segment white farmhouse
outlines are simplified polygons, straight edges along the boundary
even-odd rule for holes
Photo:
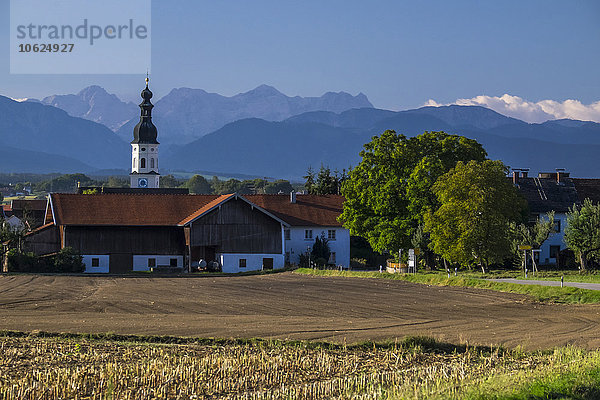
[[[329,260],[330,264],[340,265],[346,268],[350,266],[350,234],[348,229],[344,228],[337,218],[342,214],[344,198],[339,195],[304,195],[293,192],[289,195],[244,195],[247,199],[269,211],[286,222],[290,226],[284,229],[284,240],[286,263],[299,264],[300,254],[305,254],[311,250],[317,236],[326,238],[332,255]]]

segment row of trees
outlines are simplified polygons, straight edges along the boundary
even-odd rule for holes
[[[163,175],[160,180],[160,186],[164,188],[188,188],[193,194],[221,194],[237,192],[243,194],[275,194],[280,192],[287,193],[291,192],[294,188],[290,182],[286,180],[269,181],[265,179],[241,180],[236,179],[222,180],[215,176],[208,180],[203,175],[195,175],[188,179],[179,179],[171,175]],[[82,186],[99,186],[119,188],[129,187],[130,183],[128,178],[116,176],[112,176],[105,179],[93,179],[84,174],[65,174],[35,183],[19,183],[20,186],[31,186],[34,192],[72,192],[76,190],[78,184]]]
[[[341,194],[341,187],[348,178],[345,168],[341,172],[336,169],[332,172],[329,166],[321,165],[319,172],[315,173],[311,166],[307,171],[307,175],[303,177],[305,180],[305,188],[309,194],[320,195],[337,194]]]
[[[518,246],[537,248],[553,233],[554,214],[550,213],[532,223],[528,221],[527,203],[507,177],[508,169],[501,161],[488,160],[484,148],[474,140],[441,132],[429,132],[409,138],[389,130],[365,145],[361,154],[362,160],[350,173],[340,189],[346,200],[340,219],[353,235],[364,237],[373,249],[381,253],[398,254],[398,249],[416,247],[424,250],[426,263],[431,266],[438,260],[465,266],[478,266],[485,271],[490,265],[511,262],[521,264],[523,255]],[[589,256],[600,255],[600,207],[587,202],[582,207],[571,210],[565,235],[566,242],[580,257],[583,269]],[[591,235],[578,227],[593,227],[597,232]]]

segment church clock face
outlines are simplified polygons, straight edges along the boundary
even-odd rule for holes
[[[148,187],[148,180],[145,178],[139,178],[138,181],[138,186],[142,188],[144,188]]]

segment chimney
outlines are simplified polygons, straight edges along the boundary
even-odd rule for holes
[[[290,193],[290,202],[293,204],[297,203],[296,202],[296,192],[292,190]]]
[[[519,173],[520,169],[513,169],[512,174],[513,180],[513,184],[517,185],[519,181]]]

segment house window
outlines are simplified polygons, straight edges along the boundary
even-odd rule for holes
[[[239,268],[246,268],[247,264],[247,259],[241,258],[243,259],[239,259]]]
[[[141,158],[140,163],[140,168],[146,168],[146,160],[145,158]]]
[[[133,158],[133,166],[134,170],[136,167],[136,163],[137,159],[135,158]]]
[[[336,240],[336,230],[328,230],[328,240]]]
[[[330,260],[329,260],[331,264],[336,264],[336,254],[335,252],[331,252],[330,255]]]
[[[151,160],[150,164],[151,164],[150,168],[154,168],[154,158],[151,158]]]
[[[557,219],[555,220],[554,221],[554,230],[557,234],[558,233],[561,231],[561,220]]]
[[[305,230],[305,240],[312,240],[313,236],[313,231],[311,230]]]
[[[551,245],[549,249],[550,257],[551,258],[557,259],[560,251],[560,246],[558,245]]]
[[[178,258],[171,258],[170,261],[170,267],[176,267],[178,266],[177,259]]]
[[[290,240],[291,238],[290,230],[289,229],[285,229],[284,232],[284,236],[285,240]]]
[[[148,261],[148,268],[155,268],[156,266],[156,258],[149,258]]]
[[[93,267],[97,267],[101,266],[99,264],[99,258],[92,258],[91,262],[91,266]]]

